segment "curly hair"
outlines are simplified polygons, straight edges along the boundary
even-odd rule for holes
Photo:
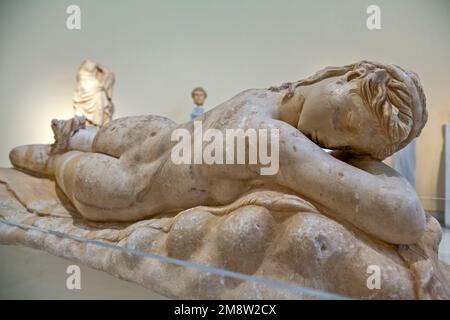
[[[406,71],[397,65],[385,65],[380,63],[365,61],[356,63],[340,67],[326,67],[308,78],[294,82],[284,84],[278,87],[272,87],[271,90],[278,91],[284,89],[289,89],[284,99],[290,99],[297,87],[313,84],[327,78],[341,76],[347,74],[347,78],[357,78],[361,80],[358,92],[366,106],[374,114],[389,142],[383,149],[374,151],[370,156],[380,159],[384,159],[402,148],[419,135],[427,120],[428,114],[426,108],[426,98],[418,77],[415,73]]]

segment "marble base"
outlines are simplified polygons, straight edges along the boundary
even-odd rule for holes
[[[229,206],[224,214],[223,208],[197,207],[173,215],[168,214],[133,223],[96,223],[85,220],[76,212],[58,191],[52,181],[33,177],[12,169],[0,169],[0,214],[3,221],[19,223],[119,246],[211,266],[243,274],[356,298],[369,299],[450,299],[450,267],[439,260],[437,250],[441,237],[441,228],[434,218],[428,217],[427,230],[418,244],[410,246],[396,246],[376,240],[353,227],[334,220],[322,214],[311,204],[296,196],[273,191],[258,191],[245,195]],[[0,221],[0,244],[18,244],[46,251],[52,254],[82,263],[120,278],[140,284],[164,296],[172,298],[220,299],[229,298],[272,299],[298,298],[310,299],[315,297],[252,282],[238,280],[191,268],[187,268],[156,260],[132,255],[117,250],[84,243],[33,230],[26,230],[5,224]],[[378,266],[381,271],[381,288],[368,289],[369,266]]]

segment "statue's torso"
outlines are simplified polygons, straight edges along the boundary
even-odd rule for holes
[[[191,121],[171,129],[157,137],[149,137],[145,143],[148,147],[138,147],[129,151],[130,154],[125,156],[131,159],[141,158],[140,181],[144,196],[143,201],[152,204],[164,202],[172,206],[176,203],[181,208],[191,207],[196,205],[223,204],[231,202],[254,185],[259,185],[261,177],[256,165],[242,164],[217,164],[211,165],[206,163],[192,164],[175,164],[171,158],[172,148],[178,143],[171,140],[172,133],[178,129],[187,129],[193,138],[194,122]],[[203,133],[209,129],[215,129],[224,133],[228,129],[258,129],[259,124],[265,120],[277,118],[278,114],[277,104],[279,99],[279,94],[263,89],[253,89],[245,91],[207,112],[202,117],[195,119],[201,123]],[[203,150],[208,143],[202,141]],[[192,140],[192,149],[194,144]]]

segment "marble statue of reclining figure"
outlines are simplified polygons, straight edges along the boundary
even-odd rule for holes
[[[279,173],[264,176],[259,174],[260,164],[174,164],[171,160],[171,150],[176,143],[170,139],[174,129],[183,128],[193,132],[193,122],[178,125],[169,119],[158,116],[127,117],[114,120],[99,129],[85,128],[83,119],[77,118],[66,121],[52,120],[56,143],[52,145],[33,145],[17,147],[10,152],[11,163],[17,168],[53,177],[84,218],[97,221],[134,221],[150,217],[162,212],[176,211],[201,205],[221,205],[229,203],[253,188],[284,188],[296,193],[315,205],[323,212],[341,221],[345,221],[386,242],[398,244],[410,244],[418,241],[425,230],[425,214],[415,191],[404,178],[380,161],[406,145],[419,135],[427,119],[425,97],[417,75],[397,66],[363,61],[341,67],[327,67],[306,79],[271,88],[246,90],[204,114],[202,121],[204,129],[214,128],[222,131],[235,128],[247,129],[279,128]],[[333,149],[330,154],[321,148]]]

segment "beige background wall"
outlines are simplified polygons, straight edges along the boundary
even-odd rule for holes
[[[108,66],[115,71],[117,78],[114,96],[118,116],[152,113],[168,116],[179,122],[188,120],[191,107],[189,92],[193,86],[204,85],[209,94],[207,104],[209,108],[246,88],[265,87],[305,77],[326,65],[341,65],[364,59],[395,63],[419,73],[428,98],[429,122],[418,141],[418,167],[417,186],[419,195],[425,197],[443,197],[443,124],[450,121],[450,0],[344,1],[299,1],[262,0],[216,1],[207,0],[151,1],[123,1],[1,0],[0,5],[0,166],[9,166],[8,151],[19,144],[51,142],[52,138],[49,122],[53,117],[68,118],[72,115],[71,102],[76,69],[84,58],[89,57]],[[82,30],[72,32],[66,28],[66,7],[71,4],[78,4],[81,8]],[[374,3],[381,7],[382,30],[370,31],[366,28],[366,7]],[[442,211],[444,201],[424,199],[425,208]]]

